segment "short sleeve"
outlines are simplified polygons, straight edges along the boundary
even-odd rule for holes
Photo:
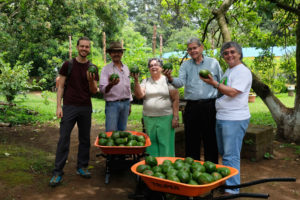
[[[249,86],[249,83],[251,86],[252,80],[252,76],[251,71],[247,68],[240,68],[242,69],[238,70],[231,74],[231,87],[242,92],[246,92]]]

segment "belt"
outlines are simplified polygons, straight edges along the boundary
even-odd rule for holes
[[[116,100],[114,101],[110,101],[113,102],[119,102],[128,101],[129,99],[130,98],[125,98],[123,99]]]
[[[210,102],[215,101],[215,98],[211,99],[205,99],[191,100],[185,100],[189,103],[206,103]]]

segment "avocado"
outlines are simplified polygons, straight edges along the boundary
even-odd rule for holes
[[[115,146],[114,140],[110,139],[108,139],[106,145],[107,146]]]
[[[127,146],[137,146],[137,141],[135,140],[129,140],[127,144]]]
[[[184,163],[192,164],[194,161],[194,159],[190,157],[186,157],[184,161],[186,162]]]
[[[217,172],[218,172],[223,176],[221,177],[226,177],[227,176],[231,174],[229,173],[231,173],[229,168],[225,167],[219,167],[221,168],[217,168]]]
[[[112,75],[111,73],[109,80],[112,81],[115,79],[118,79],[119,77],[119,75],[115,73],[113,73]]]
[[[192,178],[197,181],[199,178],[199,176],[203,173],[199,171],[196,171],[192,173]]]
[[[143,170],[143,174],[147,175],[152,176],[154,175],[153,171],[149,169],[148,169],[144,171]]]
[[[193,185],[198,185],[198,184],[195,180],[191,179],[190,180],[188,183],[188,184]]]
[[[156,165],[158,166],[154,166],[153,165],[152,170],[154,173],[158,172],[162,172],[162,169],[161,165]]]
[[[148,165],[140,164],[142,165],[137,166],[136,171],[140,173],[142,173],[146,170],[148,170],[152,168]]]
[[[179,170],[184,167],[184,163],[185,162],[175,161],[173,165],[175,169]]]
[[[106,133],[102,132],[100,132],[98,136],[100,138],[107,138],[107,137]]]
[[[153,176],[159,178],[165,179],[166,177],[163,173],[159,172],[155,172]]]
[[[150,155],[151,156],[146,156],[145,161],[145,163],[152,167],[157,165],[157,163],[158,163],[156,158]]]
[[[204,70],[200,70],[199,75],[204,78],[208,78],[209,73],[211,76],[211,72],[209,70],[203,69]]]
[[[175,176],[167,176],[167,179],[172,181],[179,182],[180,184],[180,180],[177,176],[173,175]]]
[[[100,138],[98,142],[98,144],[102,146],[106,146],[107,140],[106,138]]]
[[[171,160],[165,159],[167,160],[164,160],[162,164],[165,165],[172,165],[172,164]]]
[[[130,68],[130,73],[136,74],[140,73],[140,71],[138,67],[136,66]]]
[[[97,74],[97,67],[95,65],[91,65],[90,67],[89,65],[88,72],[95,74]]]
[[[127,141],[127,139],[123,138],[117,138],[113,141],[118,145],[122,144],[124,146]]]
[[[188,183],[190,181],[191,177],[190,178],[190,173],[184,170],[180,170],[179,172],[178,170],[177,176],[182,183]]]
[[[166,174],[168,176],[176,176],[178,172],[179,171],[173,168],[171,168],[171,170],[170,168]]]
[[[210,183],[214,181],[214,178],[209,174],[205,172],[201,174],[200,174],[198,179],[198,183],[201,184],[206,184]]]
[[[173,67],[172,63],[167,63],[163,65],[163,70],[170,69],[171,69],[172,71]]]
[[[191,167],[191,171],[193,172],[197,171],[201,172],[205,172],[205,168],[202,164],[201,166],[201,163],[196,162],[192,164]]]
[[[120,138],[120,132],[118,131],[114,131],[111,136],[112,139],[115,139]]]
[[[213,163],[209,161],[205,161],[203,165],[204,166],[206,170],[205,171],[209,173],[213,173],[212,172],[216,171],[216,165]]]
[[[215,181],[219,180],[219,179],[223,178],[221,174],[218,172],[215,172],[211,173],[211,174]]]

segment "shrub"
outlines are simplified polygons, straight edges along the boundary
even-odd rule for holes
[[[16,95],[26,91],[31,88],[31,86],[28,81],[29,79],[29,71],[31,68],[31,62],[24,65],[20,65],[17,61],[16,67],[15,65],[12,69],[2,58],[3,54],[0,54],[0,94],[5,96],[5,97],[8,102],[12,102],[15,98]]]

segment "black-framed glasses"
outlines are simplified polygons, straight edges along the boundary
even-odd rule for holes
[[[223,56],[226,56],[230,54],[234,54],[238,51],[232,50],[228,51],[224,51],[223,53]]]

